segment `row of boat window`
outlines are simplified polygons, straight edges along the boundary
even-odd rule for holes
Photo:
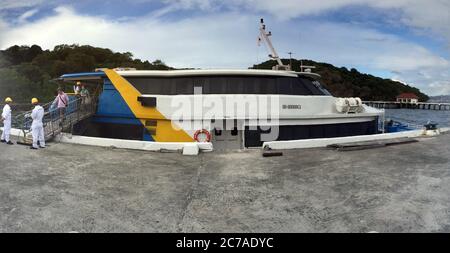
[[[201,76],[197,77],[125,77],[141,94],[175,95],[182,94],[194,94],[194,87],[202,87],[202,94],[272,94],[295,95],[331,95],[326,89],[322,87],[319,81],[303,77],[288,77],[266,76],[262,77],[244,76],[218,76],[204,77]]]

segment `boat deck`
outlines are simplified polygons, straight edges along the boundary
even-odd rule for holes
[[[374,149],[343,152],[326,149],[312,149],[283,151],[283,156],[263,158],[261,149],[221,153],[217,152],[205,153],[195,157],[176,154],[124,150],[77,145],[52,143],[47,149],[34,151],[20,145],[0,145],[0,232],[256,232],[450,232],[450,134],[445,134],[437,137],[421,138],[419,142]]]

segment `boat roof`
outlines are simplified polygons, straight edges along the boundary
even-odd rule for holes
[[[95,80],[96,79],[100,79],[106,76],[104,72],[100,71],[101,72],[86,72],[76,73],[64,74],[58,78],[59,80],[68,81],[75,80],[79,80],[81,77],[82,79],[83,80],[87,80],[91,79]]]
[[[296,77],[300,75],[316,79],[320,78],[319,74],[308,72],[282,71],[276,70],[248,69],[191,69],[187,70],[123,70],[115,71],[120,75],[126,77],[172,77],[195,76],[221,76],[225,75],[236,76],[273,76]],[[90,72],[66,74],[62,75],[58,80],[66,81],[87,80],[100,79],[106,76],[102,70],[97,72]]]

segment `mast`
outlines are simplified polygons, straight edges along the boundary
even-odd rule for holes
[[[292,54],[295,54],[292,52],[288,52],[288,53],[290,57],[289,56],[290,61],[289,65],[292,66]]]
[[[259,27],[260,34],[258,38],[258,46],[262,40],[263,40],[268,47],[270,51],[269,57],[277,61],[277,65],[272,68],[275,70],[285,70],[290,71],[292,66],[288,65],[284,65],[281,60],[276,51],[270,39],[271,34],[272,35],[270,31],[266,33],[266,27],[264,23],[264,21],[261,17],[260,24],[260,29]]]

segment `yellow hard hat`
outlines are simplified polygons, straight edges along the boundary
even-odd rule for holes
[[[10,103],[13,102],[11,98],[9,97],[8,96],[5,100],[6,103]]]
[[[31,103],[34,104],[38,103],[39,102],[37,98],[32,98]]]

